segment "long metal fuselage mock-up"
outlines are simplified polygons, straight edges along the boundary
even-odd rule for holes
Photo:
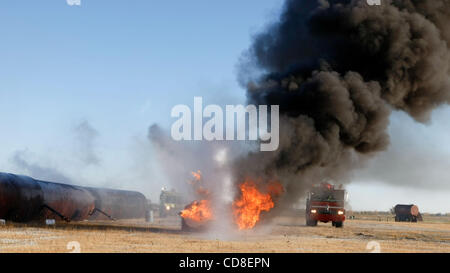
[[[100,188],[85,187],[37,180],[30,177],[5,173],[0,173],[0,218],[18,222],[26,222],[40,219],[53,218],[58,218],[68,221],[78,221],[90,219],[128,219],[145,218],[147,209],[147,201],[144,195],[138,192]]]

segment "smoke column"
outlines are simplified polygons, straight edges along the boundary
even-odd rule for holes
[[[359,166],[360,162],[377,152],[385,150],[389,144],[387,129],[391,111],[403,111],[419,122],[427,122],[433,109],[450,101],[450,27],[450,0],[384,0],[381,6],[368,6],[366,1],[336,0],[286,0],[279,20],[255,37],[241,64],[240,78],[246,86],[249,103],[260,105],[280,105],[280,146],[276,152],[252,152],[236,161],[236,174],[238,178],[246,175],[276,177],[284,184],[286,194],[284,200],[288,204],[297,200],[310,185],[325,180],[331,180],[342,183],[347,181],[352,169]]]

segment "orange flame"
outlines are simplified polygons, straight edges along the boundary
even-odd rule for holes
[[[191,171],[192,177],[193,175],[193,180],[190,180],[189,183],[190,184],[193,186],[196,191],[197,194],[203,198],[207,199],[210,193],[208,189],[201,185],[202,183],[202,174],[200,170],[196,171]]]
[[[277,182],[271,182],[267,187],[267,193],[263,193],[257,189],[256,183],[248,179],[240,185],[241,194],[240,199],[233,202],[233,212],[235,220],[240,230],[253,228],[260,219],[261,212],[266,211],[270,211],[274,207],[274,203],[272,197],[279,195],[283,190],[281,184]]]
[[[191,173],[195,180],[196,181],[200,181],[201,179],[201,171],[199,170],[196,172],[192,171]]]
[[[212,219],[213,215],[211,207],[210,202],[209,200],[202,200],[198,201],[194,201],[183,210],[182,210],[180,214],[183,218],[192,220],[198,222],[204,222]]]

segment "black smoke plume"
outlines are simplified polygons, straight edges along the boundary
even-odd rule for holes
[[[369,6],[366,1],[346,0],[286,0],[279,20],[255,37],[252,46],[245,55],[241,73],[249,75],[245,81],[249,103],[260,105],[280,105],[280,146],[276,152],[253,152],[237,161],[236,167],[238,177],[246,175],[276,177],[285,185],[286,201],[296,201],[309,185],[327,180],[347,182],[352,169],[360,165],[361,161],[377,152],[385,150],[389,144],[387,129],[391,111],[404,111],[419,122],[428,122],[432,109],[450,102],[450,0],[384,0],[380,6]]]

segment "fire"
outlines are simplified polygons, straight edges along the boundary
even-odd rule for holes
[[[269,212],[275,205],[274,199],[284,191],[282,185],[278,182],[271,181],[253,180],[247,178],[243,183],[239,185],[240,193],[239,197],[235,199],[232,203],[221,203],[226,206],[231,205],[232,210],[232,214],[239,230],[252,229],[260,220],[260,216],[262,212]],[[194,229],[203,228],[207,227],[206,223],[215,218],[212,206],[212,197],[209,190],[204,187],[204,177],[200,171],[191,171],[192,178],[189,182],[193,187],[197,196],[196,200],[189,204],[179,213],[183,220],[182,225]]]
[[[189,219],[194,221],[197,222],[204,222],[212,219],[213,215],[210,202],[209,200],[201,200],[199,201],[195,201],[188,205],[185,209],[181,211],[180,215],[185,219]]]
[[[283,189],[281,185],[277,182],[270,183],[267,187],[267,193],[264,193],[257,189],[256,183],[248,179],[240,185],[241,194],[239,199],[233,202],[233,213],[237,224],[240,230],[253,228],[260,219],[261,212],[266,211],[270,211],[274,207],[274,203],[273,198],[281,193]]]
[[[196,181],[200,181],[202,176],[201,173],[201,171],[199,170],[196,172],[192,171],[191,173],[195,180]]]
[[[210,193],[208,189],[205,188],[202,184],[202,174],[200,170],[196,171],[191,171],[191,174],[193,178],[193,180],[190,180],[189,183],[190,184],[192,185],[200,199],[207,199]]]

